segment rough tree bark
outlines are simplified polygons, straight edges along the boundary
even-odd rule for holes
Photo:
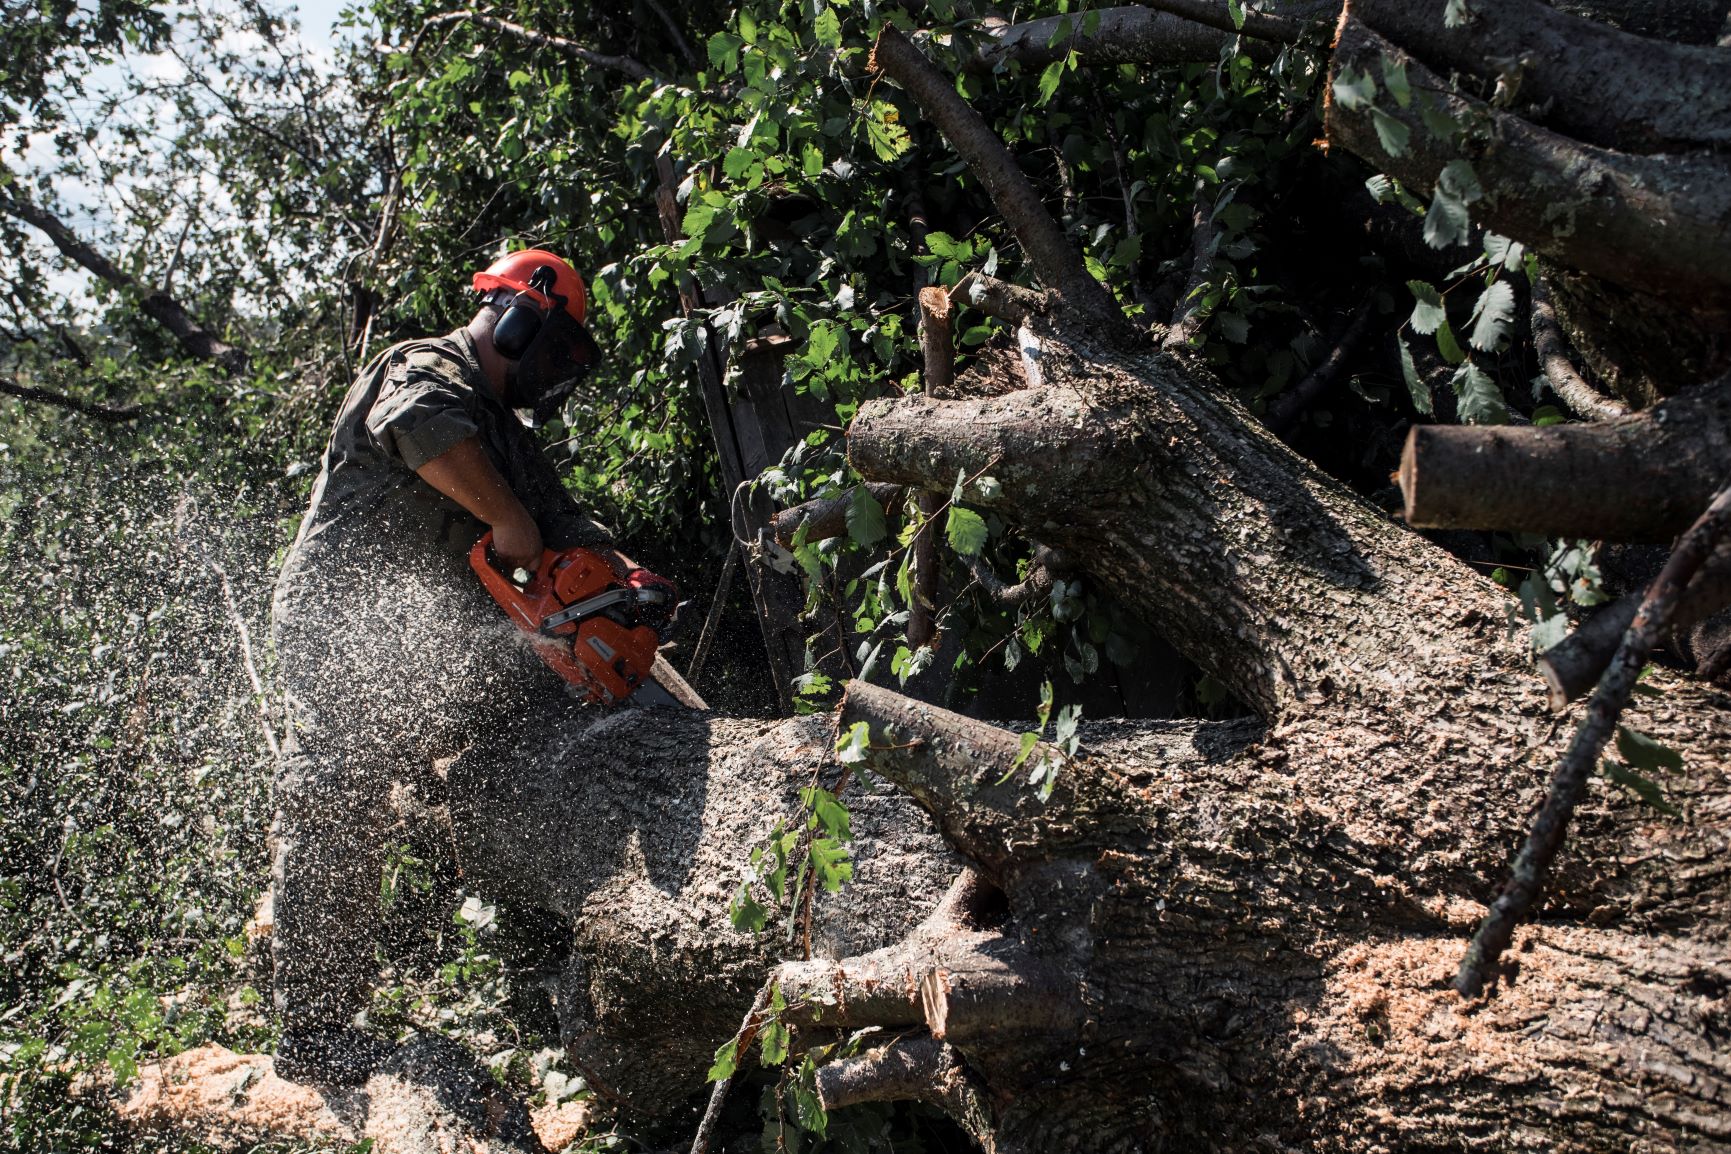
[[[1731,1144],[1728,920],[1731,916],[1731,696],[1661,673],[1628,722],[1686,755],[1666,790],[1687,820],[1667,821],[1618,793],[1592,788],[1551,880],[1541,922],[1524,930],[1489,999],[1462,1001],[1448,986],[1466,940],[1496,891],[1567,732],[1509,621],[1508,594],[1354,496],[1287,448],[1188,357],[1132,338],[996,144],[904,39],[886,34],[877,55],[976,166],[1058,306],[1025,322],[1042,340],[1039,384],[996,395],[885,400],[863,405],[848,434],[851,461],[868,480],[931,490],[989,468],[999,485],[969,502],[994,509],[1076,562],[1256,711],[1253,720],[1091,724],[1074,759],[1041,745],[1018,767],[1018,736],[869,685],[852,684],[837,717],[756,723],[694,714],[615,714],[585,728],[553,715],[502,762],[459,761],[451,770],[456,838],[470,878],[559,912],[575,926],[559,1007],[571,1055],[601,1091],[647,1114],[679,1111],[769,978],[781,984],[798,1048],[874,1027],[867,1051],[820,1069],[817,1090],[829,1105],[908,1097],[941,1105],[988,1151],[1707,1149]],[[788,896],[763,934],[735,932],[725,907],[776,822],[801,819],[800,787],[835,783],[834,734],[864,721],[876,788],[851,775],[857,880],[814,904],[807,954],[803,898]],[[1048,799],[1028,785],[1030,768],[1056,774]]]

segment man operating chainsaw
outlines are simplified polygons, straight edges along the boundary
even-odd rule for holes
[[[276,776],[273,951],[275,994],[284,1029],[277,1056],[277,1073],[296,1081],[339,1085],[364,1080],[385,1047],[351,1025],[374,980],[381,872],[387,850],[393,786],[424,778],[433,759],[503,747],[515,725],[580,686],[588,699],[612,703],[643,683],[674,602],[672,584],[632,565],[610,545],[607,531],[577,509],[526,425],[552,417],[600,355],[586,327],[586,286],[567,262],[547,251],[513,252],[473,277],[482,304],[470,323],[446,336],[400,343],[367,365],[346,396],[299,532],[278,580],[273,606],[273,634],[290,725]],[[569,586],[580,568],[586,583],[555,629],[530,610]],[[519,641],[519,630],[537,632],[541,653]]]

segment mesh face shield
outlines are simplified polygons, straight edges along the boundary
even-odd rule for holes
[[[565,402],[599,359],[599,349],[585,327],[576,321],[561,307],[549,312],[515,364],[509,394],[511,407],[529,412],[532,426],[542,424],[558,414]]]

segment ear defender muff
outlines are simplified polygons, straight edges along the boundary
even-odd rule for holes
[[[494,327],[492,339],[495,349],[509,360],[520,360],[545,324],[546,310],[554,305],[553,289],[556,277],[555,270],[548,266],[540,266],[529,277],[529,291],[517,293]]]

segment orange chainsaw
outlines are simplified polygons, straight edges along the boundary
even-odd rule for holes
[[[677,590],[670,581],[638,568],[621,578],[601,555],[580,547],[545,551],[535,571],[521,584],[495,565],[490,530],[471,548],[470,564],[486,589],[516,625],[528,636],[539,657],[553,670],[593,702],[609,706],[624,700],[649,679],[664,631],[670,629],[677,609]]]

